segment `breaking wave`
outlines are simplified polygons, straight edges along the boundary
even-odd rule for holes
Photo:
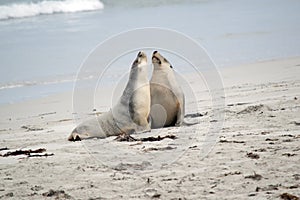
[[[53,0],[49,1],[43,0],[35,3],[31,2],[25,3],[26,2],[19,3],[15,3],[8,5],[0,5],[0,20],[3,20],[15,18],[21,18],[34,16],[46,14],[65,13],[71,13],[85,11],[91,11],[105,8],[102,2],[98,0],[60,0],[62,1]]]

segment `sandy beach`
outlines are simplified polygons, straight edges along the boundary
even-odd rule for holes
[[[300,193],[300,56],[278,60],[273,60],[239,66],[226,67],[219,71],[223,80],[225,96],[225,107],[222,111],[225,115],[223,126],[209,154],[205,158],[201,153],[208,127],[217,122],[212,119],[210,92],[194,83],[192,78],[188,79],[193,88],[198,88],[195,94],[198,100],[198,108],[193,109],[191,102],[187,99],[187,113],[199,113],[193,117],[201,122],[192,126],[165,128],[134,136],[140,138],[174,135],[176,139],[168,138],[158,141],[144,141],[122,142],[116,141],[114,137],[74,142],[67,141],[67,137],[76,125],[73,119],[72,92],[64,93],[30,101],[0,106],[0,181],[0,199],[193,199],[300,199]],[[8,153],[18,150],[31,150],[38,150],[15,156]],[[106,105],[96,111],[103,112],[110,108]]]

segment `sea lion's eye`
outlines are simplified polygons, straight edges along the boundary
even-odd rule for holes
[[[158,60],[159,65],[161,65],[162,64],[160,60]]]
[[[172,65],[170,65],[170,68],[173,69]]]

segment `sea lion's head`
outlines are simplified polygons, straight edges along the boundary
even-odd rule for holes
[[[147,58],[146,54],[142,51],[140,51],[137,55],[137,56],[132,65],[132,68],[138,67],[142,66],[147,65]]]
[[[155,68],[160,68],[162,69],[167,68],[165,69],[173,68],[169,61],[161,55],[158,51],[154,51],[152,55],[152,62]]]

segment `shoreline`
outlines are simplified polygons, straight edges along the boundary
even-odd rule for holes
[[[219,72],[222,79],[222,73],[228,74],[229,70],[240,71],[239,68],[243,68],[244,67],[249,68],[249,66],[255,66],[259,65],[262,66],[267,65],[267,67],[269,63],[276,63],[281,62],[279,63],[293,62],[291,63],[297,62],[300,56],[289,56],[291,57],[277,58],[264,60],[253,62],[239,64],[229,65],[218,67],[220,66],[216,65],[216,68]],[[27,97],[30,99],[21,100],[17,100],[17,102],[10,102],[2,103],[0,104],[0,108],[4,106],[13,105],[22,103],[33,102],[40,100],[42,101],[44,99],[51,98],[55,97],[60,98],[59,96],[62,96],[66,94],[71,93],[74,88],[70,89],[72,90],[66,90],[63,92],[57,92],[39,97]],[[50,85],[56,85],[60,84],[60,82],[64,83],[65,82],[68,84],[72,83],[72,85],[74,85],[74,81],[70,81],[70,75],[67,76],[66,80],[62,79],[63,75],[58,75],[59,79],[59,80],[56,81],[52,80],[53,84],[51,83],[48,84]],[[8,83],[8,88],[4,88],[4,90],[8,89],[13,89],[17,88],[18,89],[22,88],[31,87],[31,85],[27,85],[30,80],[26,80],[24,81],[20,81],[20,83],[15,84],[20,85],[21,83],[22,82],[26,83],[24,86],[18,86],[14,87],[15,86],[11,86],[10,87],[11,83]],[[187,78],[191,75],[191,72],[187,72],[181,75],[184,77],[188,77]],[[36,84],[32,84],[32,86],[46,86],[47,84]],[[37,82],[42,82],[44,81],[40,80]],[[32,81],[35,83],[38,81]],[[269,66],[268,71],[270,68]],[[255,67],[258,68],[260,67]],[[50,82],[52,81],[47,81]]]

